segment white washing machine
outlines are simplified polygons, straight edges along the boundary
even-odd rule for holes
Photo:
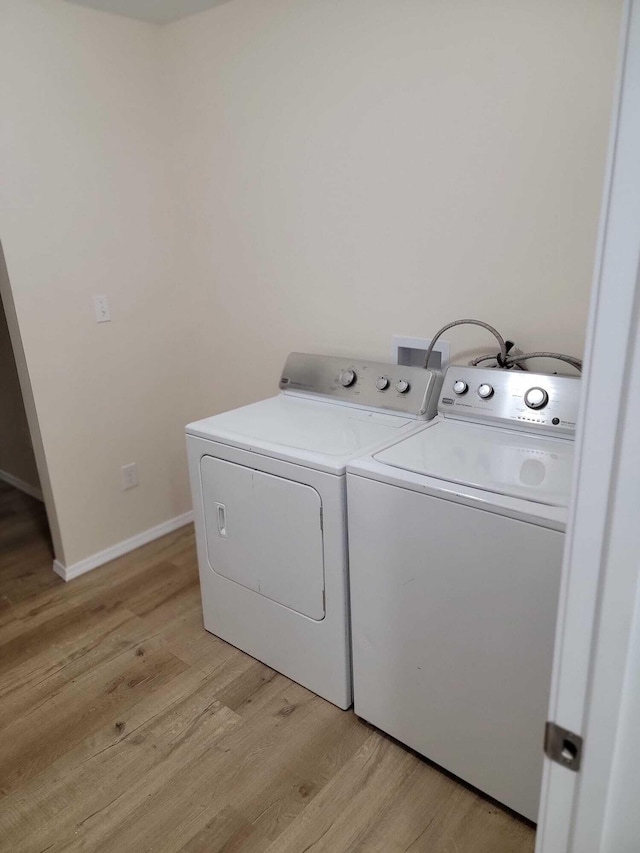
[[[346,464],[351,458],[411,432],[435,415],[442,374],[416,368],[297,353],[288,356],[280,381],[280,393],[273,398],[187,425],[186,431],[205,628],[344,709],[352,702],[346,514]]]
[[[573,463],[573,442],[580,387],[578,378],[466,367],[449,367],[440,395],[439,416],[415,435],[349,464],[347,476],[355,713],[532,821],[537,817],[562,556]]]

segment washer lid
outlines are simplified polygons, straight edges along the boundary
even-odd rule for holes
[[[442,420],[434,423],[418,433],[376,454],[374,458],[381,463],[438,479],[473,487],[493,493],[521,498],[550,506],[567,507],[570,495],[574,447],[570,440],[541,437],[509,430]]]
[[[337,403],[321,402],[287,394],[281,394],[275,397],[190,424],[185,428],[188,434],[304,464],[334,473],[342,473],[348,460],[397,437],[400,428],[416,425],[416,421],[398,415],[384,414]]]

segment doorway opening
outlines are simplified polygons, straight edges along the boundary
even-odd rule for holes
[[[53,558],[59,556],[60,546],[57,523],[37,416],[13,298],[3,252],[0,244],[0,611],[21,601],[20,590],[24,588],[26,579],[38,573],[45,585],[58,581],[51,570]]]

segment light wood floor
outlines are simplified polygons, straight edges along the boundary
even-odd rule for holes
[[[429,765],[348,712],[342,712],[274,671],[205,632],[202,627],[193,531],[189,526],[66,585],[53,574],[43,512],[38,502],[0,485],[0,850],[13,853],[63,851],[259,853],[527,853],[534,848],[534,830]]]

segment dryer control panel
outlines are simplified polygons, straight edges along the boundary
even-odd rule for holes
[[[326,356],[295,352],[288,355],[278,387],[284,392],[320,396],[345,403],[402,414],[408,417],[431,419],[437,412],[437,403],[442,380],[441,372],[416,367],[397,365],[338,356]]]
[[[574,436],[580,397],[581,382],[579,377],[542,374],[516,370],[491,369],[468,366],[450,366],[447,371],[440,394],[438,410],[442,416],[523,429],[533,432]]]

